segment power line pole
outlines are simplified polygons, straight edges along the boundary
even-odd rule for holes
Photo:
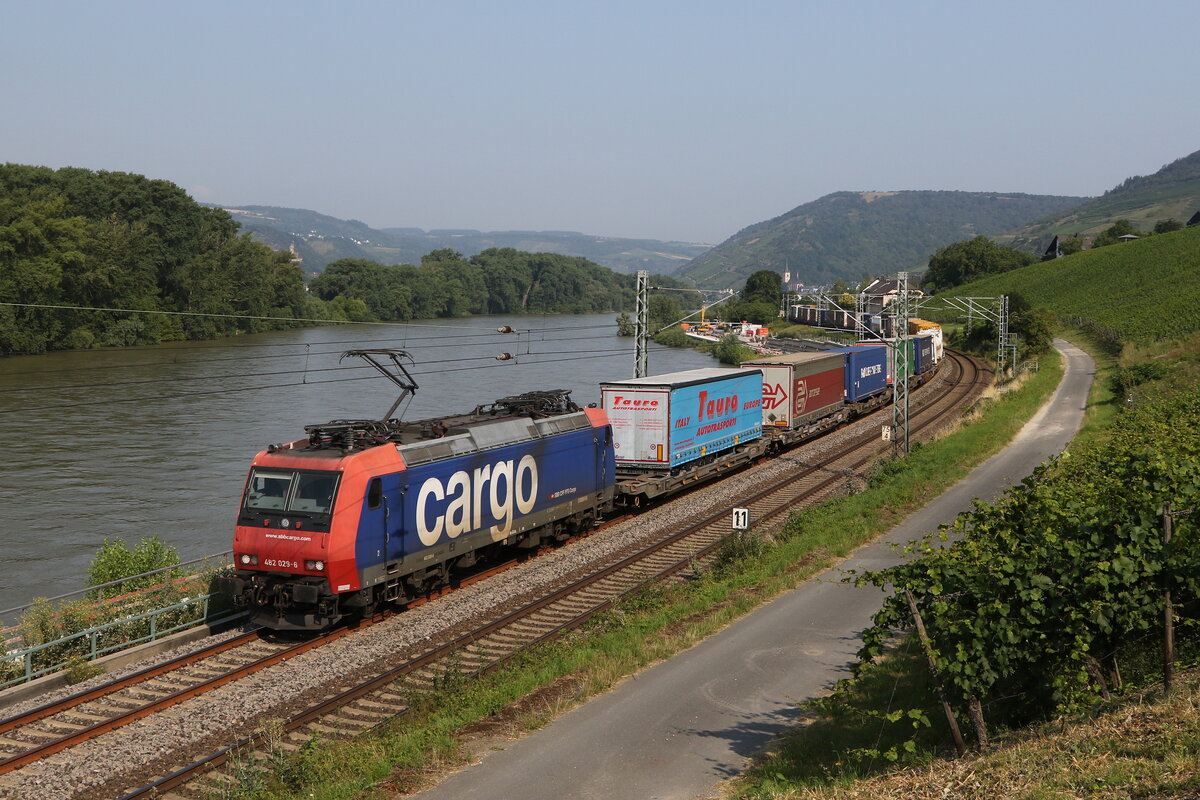
[[[648,281],[649,273],[643,269],[636,272],[636,311],[635,334],[635,378],[647,377],[648,372],[649,315],[648,304],[649,290]]]
[[[898,272],[897,277],[897,295],[892,304],[896,328],[891,353],[893,360],[893,397],[892,440],[893,454],[909,453],[909,380],[910,374],[909,349],[913,344],[908,333],[908,323],[911,301],[909,294],[908,272]]]
[[[936,296],[929,301],[929,305],[940,310],[954,310],[966,315],[966,329],[969,334],[973,325],[985,322],[994,322],[997,327],[997,368],[1001,371],[1008,362],[1015,364],[1017,348],[1010,329],[1008,295],[996,297],[946,297]]]
[[[1011,350],[1011,360],[1015,362],[1015,346],[1010,345],[1008,301],[1008,296],[1003,294],[1000,298],[998,317],[998,330],[997,369],[1002,373],[1009,359]]]
[[[869,340],[868,329],[865,322],[866,316],[869,311],[869,298],[864,292],[858,291],[855,296],[856,303],[855,318],[855,326],[856,340],[860,342]]]

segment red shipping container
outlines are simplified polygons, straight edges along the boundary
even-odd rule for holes
[[[762,370],[763,376],[763,427],[795,428],[835,412],[844,406],[844,359],[842,355],[823,352],[811,352],[774,356],[742,362],[741,368]]]

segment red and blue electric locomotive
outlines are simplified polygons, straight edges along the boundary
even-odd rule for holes
[[[329,626],[347,614],[369,612],[381,603],[415,597],[449,581],[455,569],[470,567],[505,546],[534,548],[590,528],[613,501],[615,472],[611,430],[603,411],[575,407],[563,391],[509,397],[467,413],[414,422],[341,420],[307,427],[308,438],[269,447],[253,460],[234,532],[234,574],[224,580],[223,591],[251,609],[252,621],[273,629],[317,629]]]

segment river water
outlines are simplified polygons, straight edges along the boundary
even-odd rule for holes
[[[493,317],[372,325],[338,325],[209,341],[0,359],[0,420],[6,439],[0,469],[0,610],[83,587],[91,558],[106,538],[123,538],[130,546],[152,534],[173,545],[184,560],[229,549],[236,507],[251,458],[269,444],[304,437],[303,425],[338,419],[380,419],[399,395],[399,389],[358,358],[338,359],[346,349],[402,348],[414,357],[410,370],[421,388],[394,416],[413,420],[466,409],[534,389],[568,388],[579,405],[600,401],[597,382],[633,376],[633,339],[617,337],[613,314],[575,316]],[[650,374],[718,365],[710,356],[690,350],[650,346]],[[501,335],[496,329],[507,324],[518,333]],[[496,354],[511,352],[513,360],[496,361]]]

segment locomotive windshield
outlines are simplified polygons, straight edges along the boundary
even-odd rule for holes
[[[324,514],[331,512],[337,481],[337,473],[319,472],[291,471],[272,469],[253,469],[245,495],[245,508],[259,510],[270,510]]]

